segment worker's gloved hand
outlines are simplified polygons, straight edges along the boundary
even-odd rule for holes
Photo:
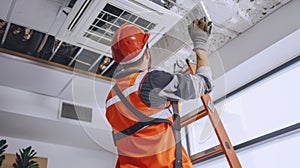
[[[191,39],[192,39],[194,47],[194,50],[199,49],[206,51],[207,47],[207,41],[211,32],[212,26],[212,22],[207,22],[207,21],[206,17],[204,17],[200,19],[195,19],[188,27],[188,31]]]

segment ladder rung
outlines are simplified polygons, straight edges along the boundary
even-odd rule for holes
[[[185,116],[181,118],[181,127],[183,127],[202,118],[206,116],[207,115],[207,111],[205,109],[201,111],[200,111],[197,113],[191,116]]]
[[[219,153],[223,152],[223,151],[220,145],[216,145],[218,146],[215,146],[206,150],[203,151],[194,155],[193,155],[190,157],[192,162],[195,162],[209,157]]]

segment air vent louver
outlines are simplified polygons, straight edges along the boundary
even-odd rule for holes
[[[76,120],[90,122],[92,122],[92,108],[85,107],[68,103],[64,102],[63,101],[60,116],[62,118],[66,118]]]
[[[167,9],[171,9],[176,3],[176,0],[149,0],[152,1],[154,3],[155,3]]]
[[[149,21],[127,10],[114,6],[110,4],[106,4],[102,11],[101,11],[85,33],[84,36],[92,40],[106,45],[110,45],[111,44],[111,40],[114,34],[119,27],[123,24],[127,22],[138,26],[145,31],[149,31],[155,28],[156,24]]]

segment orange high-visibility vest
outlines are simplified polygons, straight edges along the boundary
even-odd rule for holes
[[[140,123],[140,119],[128,109],[117,95],[115,90],[113,88],[108,95],[106,102],[106,116],[113,129],[114,135],[119,134],[122,138],[116,140],[115,144],[116,144],[118,151],[118,160],[116,164],[116,168],[174,168],[176,145],[175,136],[171,125],[165,122],[158,123],[142,127],[134,133],[127,136],[121,133],[125,130]],[[172,105],[171,107],[169,101],[164,108],[153,108],[146,105],[140,97],[139,89],[143,81],[147,75],[147,72],[137,72],[117,80],[116,84],[126,98],[134,108],[141,112],[146,116],[157,119],[167,120],[171,123],[174,122]],[[192,166],[191,162],[184,148],[182,146],[182,168],[191,168]]]

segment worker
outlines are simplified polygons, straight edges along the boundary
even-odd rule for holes
[[[112,56],[115,62],[119,63],[123,70],[117,72],[115,76],[116,83],[107,96],[106,105],[106,116],[112,128],[114,141],[118,152],[118,159],[115,168],[191,168],[192,164],[187,153],[181,144],[179,107],[178,106],[178,101],[198,98],[202,95],[211,91],[213,86],[213,82],[209,65],[208,59],[206,55],[207,42],[211,29],[211,23],[207,22],[206,18],[195,19],[188,27],[189,34],[193,42],[193,45],[197,60],[197,70],[195,75],[185,74],[171,74],[167,72],[158,70],[148,71],[151,64],[151,57],[148,46],[148,43],[150,35],[136,26],[126,23],[117,30],[112,40]]]

